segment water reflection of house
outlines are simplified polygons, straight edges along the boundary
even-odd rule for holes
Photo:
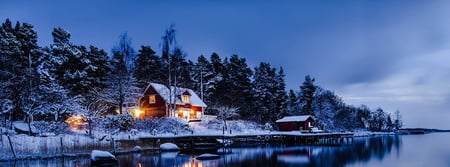
[[[141,112],[140,114],[140,118],[151,117],[169,117],[167,116],[178,117],[184,119],[188,121],[200,121],[203,115],[206,105],[193,90],[186,88],[175,87],[171,86],[170,91],[167,86],[160,84],[150,83],[144,92],[143,96],[141,96],[138,102],[138,105]],[[171,107],[173,110],[169,111]]]
[[[311,129],[314,125],[315,121],[313,117],[310,115],[304,115],[300,116],[287,116],[283,118],[276,121],[279,127],[279,131],[284,131],[303,130],[311,130]]]
[[[300,165],[300,166],[309,164],[310,162],[311,153],[309,148],[303,148],[305,149],[291,150],[284,150],[277,154],[277,161],[288,164],[293,165]]]

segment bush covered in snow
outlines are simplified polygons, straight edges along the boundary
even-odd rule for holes
[[[133,118],[131,114],[128,112],[124,112],[126,113],[123,113],[117,116],[118,119],[117,120],[119,127],[120,130],[125,131],[129,130],[132,126],[133,122]]]
[[[177,133],[175,134],[184,133],[188,133],[192,131],[189,128],[188,123],[184,120],[177,118],[170,117],[168,118],[148,118],[135,120],[134,124],[133,125],[133,129],[137,129],[141,132],[155,133],[159,134],[170,133]]]
[[[227,131],[231,130],[231,131],[235,132],[239,132],[243,133],[250,132],[264,131],[264,126],[255,122],[251,121],[241,120],[233,120],[231,121],[227,121],[228,129]],[[210,130],[214,130],[221,133],[225,126],[223,121],[215,119],[211,119],[207,120],[204,120],[198,124],[200,124],[200,126],[205,127]]]
[[[38,121],[34,121],[32,124],[37,130],[38,133],[47,133],[62,134],[66,134],[70,132],[68,124],[63,122],[56,122]]]

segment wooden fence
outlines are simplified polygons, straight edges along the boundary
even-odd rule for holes
[[[14,135],[10,136],[2,135],[0,138],[0,152],[1,156],[0,159],[6,160],[13,159],[36,158],[41,158],[59,156],[69,156],[82,155],[90,153],[94,149],[110,151],[115,151],[116,145],[114,138],[110,138],[106,137],[102,139],[87,137],[89,136],[77,135],[64,135],[60,136],[40,137],[36,137],[25,135]]]

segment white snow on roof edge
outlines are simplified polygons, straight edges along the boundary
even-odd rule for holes
[[[184,104],[179,97],[176,97],[184,92],[187,91],[191,94],[190,100],[190,104],[194,106],[207,107],[207,106],[200,98],[192,89],[177,87],[171,86],[171,90],[173,91],[175,90],[177,91],[175,95],[172,91],[172,100],[175,100],[175,104],[185,105]],[[165,85],[156,83],[150,83],[149,87],[145,90],[147,91],[147,90],[150,86],[154,88],[163,99],[167,102],[169,101],[169,90]]]
[[[314,119],[311,115],[302,115],[300,116],[286,116],[281,119],[277,120],[276,123],[285,122],[300,122],[305,121],[310,117]]]

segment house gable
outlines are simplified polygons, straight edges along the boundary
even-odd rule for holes
[[[184,119],[189,120],[200,120],[207,105],[197,96],[193,90],[185,88],[171,87],[171,92],[165,85],[153,83],[150,83],[139,100],[139,106],[141,110],[145,113],[143,117],[160,117],[167,116],[167,108],[170,101],[172,101],[172,105],[174,106],[174,110],[168,114],[171,116],[177,116]],[[172,96],[168,95],[172,94]]]
[[[304,115],[302,116],[287,116],[283,118],[276,121],[276,122],[279,126],[279,130],[282,131],[304,130],[310,130],[312,126],[313,126],[315,121],[313,117],[309,115]]]

